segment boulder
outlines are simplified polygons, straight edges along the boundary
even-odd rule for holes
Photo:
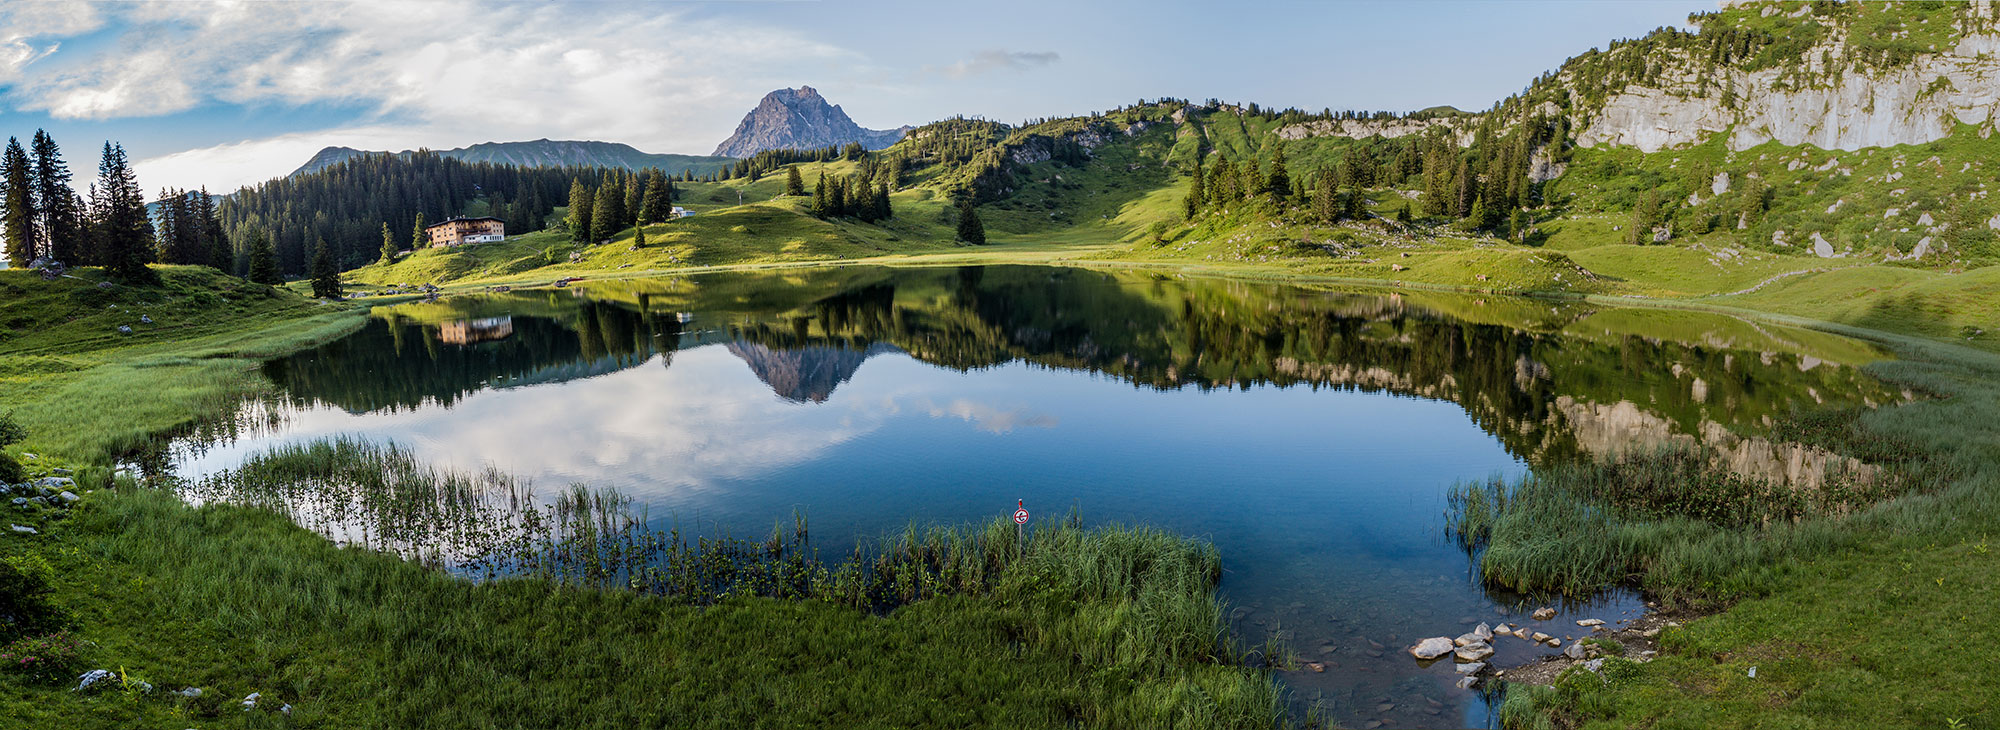
[[[28,535],[35,535],[39,532],[33,527],[14,524],[10,524],[11,530],[16,533]]]
[[[1455,646],[1451,638],[1445,637],[1433,637],[1421,640],[1409,650],[1412,656],[1420,660],[1432,660],[1453,652]]]
[[[129,326],[123,325],[118,326],[116,331],[120,334],[129,335],[133,333],[133,329]]]
[[[72,492],[68,491],[62,491],[57,495],[64,503],[73,503],[81,499],[80,497]]]
[[[34,482],[35,486],[56,489],[74,487],[76,482],[72,479],[67,477],[45,477]]]
[[[1531,614],[1533,619],[1539,621],[1544,621],[1552,619],[1557,615],[1555,609],[1548,607],[1544,607],[1536,610]]]
[[[1456,663],[1454,666],[1454,671],[1459,674],[1470,675],[1477,674],[1485,669],[1487,665],[1482,662],[1475,662],[1471,663]]]
[[[1479,662],[1492,656],[1495,652],[1488,643],[1476,643],[1457,648],[1454,654],[1458,661],[1465,663]]]
[[[187,698],[199,698],[202,694],[202,690],[195,687],[186,687],[177,694]]]
[[[1574,660],[1581,660],[1587,657],[1583,644],[1579,643],[1572,643],[1564,650],[1563,655],[1568,658]]]
[[[1473,675],[1469,675],[1460,679],[1456,686],[1461,689],[1469,689],[1475,686],[1478,681],[1478,677]]]
[[[1540,643],[1546,643],[1554,638],[1544,632],[1533,632],[1529,638],[1533,641]]]
[[[1604,625],[1605,622],[1598,619],[1590,618],[1576,621],[1576,624],[1581,627],[1595,627]]]
[[[1492,628],[1487,623],[1480,623],[1474,630],[1472,634],[1478,637],[1481,642],[1490,642],[1494,635]]]

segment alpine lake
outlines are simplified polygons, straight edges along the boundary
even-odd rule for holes
[[[1638,593],[1616,589],[1583,600],[1513,594],[1484,586],[1473,558],[1446,529],[1447,491],[1459,482],[1519,476],[1542,465],[1670,446],[1703,447],[1746,475],[1811,480],[1814,456],[1766,439],[1774,421],[1798,409],[1887,403],[1905,398],[1858,367],[1889,355],[1872,345],[1826,333],[1715,314],[1488,295],[1356,291],[1133,271],[996,266],[957,268],[852,267],[595,282],[378,307],[353,336],[265,364],[281,395],[248,405],[237,424],[176,437],[166,456],[182,478],[218,473],[276,445],[346,436],[397,444],[437,467],[503,470],[552,491],[576,483],[619,490],[656,525],[695,534],[758,537],[805,514],[816,546],[835,554],[914,525],[983,523],[1025,506],[1034,522],[1077,516],[1086,523],[1152,524],[1217,545],[1233,642],[1256,646],[1274,633],[1300,655],[1299,668],[1277,674],[1301,707],[1317,702],[1343,727],[1490,727],[1494,697],[1459,686],[1452,662],[1418,663],[1405,649],[1421,637],[1462,635],[1479,623],[1510,622],[1566,638],[1585,635],[1573,620],[1592,616],[1620,626],[1645,610]],[[1560,650],[1503,637],[1491,662],[1508,667]],[[1562,610],[1551,622],[1528,616],[1545,604]]]

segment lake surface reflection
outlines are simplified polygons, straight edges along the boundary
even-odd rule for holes
[[[1075,510],[1088,522],[1150,523],[1214,541],[1222,552],[1233,629],[1249,644],[1280,630],[1303,657],[1324,667],[1283,674],[1302,702],[1323,701],[1343,726],[1486,726],[1489,710],[1477,693],[1458,689],[1449,662],[1422,668],[1401,650],[1420,636],[1461,634],[1480,620],[1528,623],[1534,599],[1487,591],[1442,526],[1446,489],[1457,481],[1518,474],[1540,464],[1672,443],[1708,445],[1744,471],[1800,480],[1813,460],[1761,439],[1772,419],[1797,408],[1901,399],[1853,367],[1883,354],[1832,335],[1711,315],[1467,295],[1353,293],[1234,281],[1033,267],[951,269],[850,268],[801,274],[735,274],[472,296],[377,309],[366,329],[344,340],[266,365],[284,393],[268,428],[181,446],[182,474],[212,473],[272,445],[348,433],[402,444],[431,462],[473,469],[490,464],[550,488],[578,482],[621,489],[658,521],[703,533],[760,536],[798,510],[809,516],[816,545],[839,547],[918,523],[977,522],[1010,512],[1019,498],[1042,520]],[[1635,618],[1638,597],[1612,591],[1544,625],[1552,635],[1577,635],[1574,617]],[[1503,639],[1497,660],[1505,664],[1546,650]]]

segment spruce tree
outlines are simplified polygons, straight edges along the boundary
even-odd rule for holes
[[[379,262],[386,265],[394,262],[398,249],[394,241],[389,224],[385,222],[381,226],[382,240]]]
[[[1342,212],[1342,207],[1337,200],[1338,194],[1335,176],[1326,167],[1321,167],[1315,174],[1315,184],[1311,202],[1314,217],[1324,224],[1331,224],[1337,222]]]
[[[72,176],[56,144],[46,132],[37,130],[32,143],[35,203],[43,255],[68,263],[76,263],[84,235],[80,210],[76,203],[76,195],[70,186]]]
[[[787,178],[786,182],[785,195],[790,196],[800,196],[804,195],[804,191],[802,178],[798,168],[795,164],[787,167]]]
[[[419,251],[429,246],[428,236],[426,232],[426,220],[422,212],[418,212],[415,217],[411,239],[412,252]]]
[[[622,191],[615,181],[607,181],[599,187],[591,212],[591,230],[590,240],[594,242],[607,241],[615,237],[622,228],[621,224],[623,219],[622,204],[623,197]]]
[[[248,279],[254,283],[270,285],[282,284],[282,280],[277,271],[274,248],[270,237],[261,229],[252,230],[249,245]]]
[[[1404,204],[1400,209],[1397,218],[1398,222],[1407,226],[1412,223],[1412,219],[1411,204],[1406,200]]]
[[[311,267],[311,284],[313,297],[323,299],[339,299],[342,295],[338,271],[334,264],[324,237],[318,239]]]
[[[811,207],[811,215],[820,218],[826,218],[829,214],[830,193],[827,188],[825,173],[821,171],[815,187]]]
[[[635,239],[632,247],[635,249],[642,249],[646,247],[646,242],[644,224],[635,227]]]
[[[206,250],[206,264],[217,270],[228,274],[234,267],[234,254],[226,233],[222,226],[213,196],[208,193],[204,187],[198,193],[192,209],[196,224],[200,229],[200,237]]]
[[[667,221],[671,215],[671,185],[659,170],[655,169],[650,172],[642,201],[639,219],[641,223],[658,223]]]
[[[34,204],[42,234],[42,255],[73,265],[84,243],[84,217],[76,201],[76,190],[70,190],[70,164],[62,161],[62,152],[46,131],[34,130]]]
[[[590,242],[593,231],[592,211],[594,204],[594,197],[590,189],[579,180],[573,178],[568,197],[568,212],[565,220],[573,241]]]
[[[1183,214],[1185,219],[1190,220],[1194,219],[1206,202],[1206,190],[1204,182],[1205,176],[1198,157],[1191,175],[1190,187],[1183,201]]]
[[[886,220],[893,217],[893,212],[891,200],[890,182],[886,178],[879,183],[875,198],[876,220]]]
[[[983,225],[969,197],[961,201],[958,210],[957,239],[962,242],[974,245],[983,245],[986,241]]]
[[[643,199],[643,184],[638,174],[626,174],[625,191],[625,196],[621,207],[624,213],[622,227],[628,227],[636,225],[640,219]]]
[[[1274,201],[1283,204],[1293,191],[1288,173],[1282,144],[1276,144],[1274,148],[1273,160],[1266,181],[1266,189]]]
[[[12,267],[25,268],[35,259],[41,247],[37,223],[38,215],[34,204],[32,167],[28,157],[16,139],[10,138],[4,152],[0,157],[0,234],[5,236],[5,250]]]
[[[122,146],[108,142],[104,146],[98,177],[102,187],[102,210],[93,213],[100,225],[99,244],[103,249],[104,262],[113,277],[129,284],[156,283],[158,276],[147,266],[152,260],[150,244],[154,237],[151,220],[146,211],[143,193],[139,187]]]

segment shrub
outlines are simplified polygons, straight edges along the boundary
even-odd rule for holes
[[[66,615],[50,600],[54,571],[39,555],[26,554],[8,557],[0,561],[0,640],[12,640],[25,635],[59,629],[66,623]]]
[[[67,631],[60,631],[52,634],[18,639],[0,648],[0,669],[27,675],[30,679],[49,682],[66,680],[73,676],[82,665],[82,653],[87,643]]]

